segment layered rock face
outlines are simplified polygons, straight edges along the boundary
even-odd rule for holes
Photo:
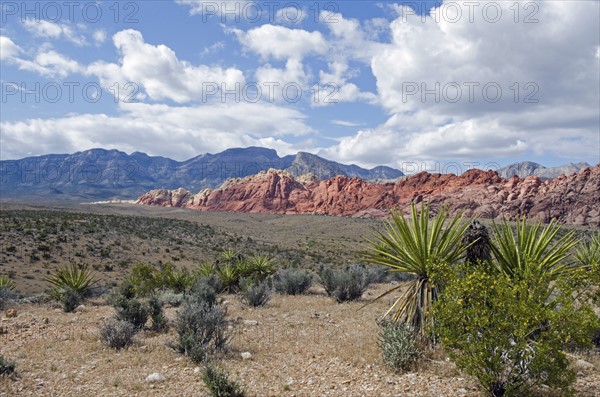
[[[194,195],[184,189],[170,190],[153,190],[141,196],[136,202],[140,204],[189,208],[206,211],[217,211],[284,214],[319,214],[364,217],[385,217],[391,208],[400,208],[406,211],[412,202],[429,202],[434,210],[443,205],[448,207],[452,213],[464,212],[466,216],[513,220],[522,216],[547,222],[555,218],[563,223],[600,227],[600,164],[592,168],[585,168],[578,172],[544,181],[537,176],[502,178],[494,171],[471,170],[461,175],[420,173],[394,183],[370,184],[361,179],[338,176],[319,182],[314,178],[304,176],[296,179],[289,172],[271,169],[246,178],[227,182],[218,189],[206,189]]]

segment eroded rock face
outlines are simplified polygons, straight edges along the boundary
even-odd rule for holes
[[[453,213],[463,212],[468,216],[476,215],[485,218],[513,220],[525,215],[529,218],[548,222],[553,219],[576,225],[600,226],[600,164],[592,168],[585,168],[578,172],[544,181],[537,176],[502,178],[494,171],[470,170],[461,175],[420,173],[394,183],[370,184],[361,179],[338,176],[319,182],[315,179],[305,178],[296,180],[289,172],[271,169],[253,176],[230,182],[218,189],[206,189],[195,195],[183,189],[171,190],[153,190],[143,195],[136,201],[140,204],[180,207],[209,211],[291,214],[319,214],[349,216],[380,217],[386,216],[390,208],[401,208],[406,211],[412,202],[430,202],[434,210],[443,204],[448,206]]]

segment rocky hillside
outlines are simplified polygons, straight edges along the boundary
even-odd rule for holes
[[[322,181],[311,178],[297,179],[287,171],[274,170],[264,171],[252,176],[232,181],[217,189],[206,189],[194,194],[184,189],[170,190],[151,190],[136,200],[140,204],[190,208],[205,211],[220,211],[289,214],[312,214],[379,217],[385,216],[390,208],[398,207],[406,209],[412,202],[428,201],[435,208],[447,203],[454,212],[463,211],[467,216],[476,215],[485,218],[513,220],[523,215],[546,222],[556,219],[567,224],[600,226],[600,163],[592,168],[585,168],[575,174],[560,176],[552,180],[543,180],[536,176],[503,178],[493,171],[470,170],[459,176],[451,174],[431,174],[424,172],[393,183],[379,184],[370,184],[362,179],[338,176]]]
[[[116,150],[95,149],[69,154],[46,155],[15,160],[0,160],[0,177],[2,184],[0,199],[22,202],[24,198],[29,201],[92,201],[134,198],[158,186],[170,189],[181,187],[194,191],[218,187],[229,178],[242,178],[271,168],[286,169],[293,175],[298,176],[309,172],[324,180],[336,175],[355,176],[367,179],[395,179],[403,175],[401,171],[386,167],[377,167],[370,170],[353,165],[346,165],[324,159],[312,154],[300,152],[295,155],[279,157],[275,150],[258,147],[228,149],[218,154],[203,154],[188,160],[180,162],[165,157],[151,156],[138,152],[129,154]]]

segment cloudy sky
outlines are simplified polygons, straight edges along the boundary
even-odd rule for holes
[[[68,153],[98,147],[166,156],[180,160],[233,147],[262,146],[276,149],[281,156],[305,150],[341,162],[370,166],[382,164],[404,169],[449,164],[507,164],[528,159],[549,166],[582,161],[600,163],[600,9],[598,1],[386,2],[369,1],[279,2],[175,0],[127,2],[2,2],[0,45],[2,96],[0,154],[2,160],[51,153]]]

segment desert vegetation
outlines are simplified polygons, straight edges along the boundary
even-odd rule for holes
[[[248,251],[235,244],[206,252],[188,267],[178,263],[139,261],[121,268],[119,281],[102,279],[108,272],[102,267],[88,266],[85,260],[46,269],[47,294],[23,295],[9,274],[0,276],[0,303],[7,310],[0,328],[0,338],[12,341],[1,348],[2,385],[18,394],[19,384],[29,382],[33,369],[24,340],[39,348],[52,349],[63,364],[49,359],[45,376],[52,379],[66,361],[69,339],[31,340],[27,329],[62,329],[75,321],[78,329],[87,324],[91,332],[79,337],[77,351],[88,361],[99,354],[107,364],[116,359],[138,364],[126,371],[146,374],[126,385],[120,377],[105,382],[102,390],[115,389],[115,394],[149,392],[170,395],[167,386],[175,381],[177,390],[199,390],[213,396],[294,395],[388,395],[404,389],[415,395],[448,394],[505,396],[592,393],[598,383],[597,359],[586,354],[600,338],[600,326],[596,312],[600,298],[600,232],[567,230],[555,224],[544,226],[526,221],[485,226],[469,218],[451,217],[443,210],[434,214],[424,205],[412,207],[411,215],[397,212],[379,226],[365,228],[365,250],[346,263],[338,261],[313,266],[260,250],[254,245]],[[164,225],[159,221],[143,220],[137,224]],[[23,311],[40,318],[28,323]],[[285,329],[281,344],[273,336]],[[354,380],[341,380],[349,370]],[[199,384],[185,382],[192,374]],[[292,379],[295,373],[304,373],[304,378]],[[180,250],[187,258],[192,251]],[[216,233],[208,239],[220,240]]]

